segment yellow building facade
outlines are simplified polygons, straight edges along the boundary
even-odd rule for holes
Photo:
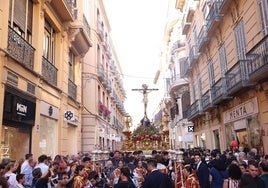
[[[199,1],[189,0],[190,1],[177,0],[176,7],[183,12],[182,29],[184,35],[186,35],[186,46],[188,57],[186,65],[187,69],[187,76],[189,80],[191,100],[191,105],[188,111],[188,119],[194,123],[194,139],[195,145],[212,149],[218,148],[222,150],[230,148],[231,142],[235,140],[238,142],[240,150],[253,148],[257,148],[262,154],[268,152],[267,137],[268,139],[267,96],[267,29],[268,24],[267,11],[267,1],[263,0],[238,0],[234,1],[230,0],[208,1],[203,0]]]
[[[76,1],[54,0],[49,1],[43,0],[11,0],[7,1],[3,1],[0,6],[0,65],[1,77],[0,98],[1,102],[0,109],[0,118],[1,158],[5,157],[9,157],[13,159],[18,159],[22,157],[27,153],[32,152],[36,157],[42,154],[46,154],[53,157],[57,154],[74,154],[81,150],[81,140],[82,84],[81,75],[83,58],[92,45],[90,28],[87,20],[83,13],[83,1],[78,0]]]

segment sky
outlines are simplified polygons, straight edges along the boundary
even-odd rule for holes
[[[129,113],[133,120],[133,127],[136,127],[144,115],[144,109],[142,101],[143,97],[142,93],[136,91],[132,91],[132,89],[141,88],[142,84],[147,84],[151,88],[156,88],[160,91],[153,91],[148,94],[148,103],[147,114],[149,119],[152,119],[156,109],[164,95],[163,86],[162,87],[164,80],[160,78],[157,85],[154,85],[153,81],[157,71],[159,70],[161,62],[160,54],[161,50],[161,46],[163,42],[164,32],[167,16],[168,0],[103,0],[104,4],[111,28],[111,36],[124,76],[123,82],[125,90],[126,90],[127,98],[124,104],[127,113]]]

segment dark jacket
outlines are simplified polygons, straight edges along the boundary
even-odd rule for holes
[[[206,164],[203,162],[201,162],[201,163],[197,170],[196,171],[196,172],[199,182],[201,188],[208,188],[210,187],[209,178],[209,170],[207,164]]]
[[[132,182],[126,181],[121,181],[113,186],[115,187],[113,188],[136,188],[134,184]]]
[[[162,173],[157,170],[155,170],[148,176],[146,176],[145,180],[142,185],[142,188],[172,188],[174,187],[170,179],[167,174]]]

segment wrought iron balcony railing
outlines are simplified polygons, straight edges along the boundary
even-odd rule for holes
[[[187,77],[187,72],[189,68],[189,64],[187,59],[185,60],[180,62],[181,77],[183,78]]]
[[[264,78],[267,78],[268,76],[268,35],[266,35],[263,39],[252,48],[247,54],[248,59],[250,59],[250,61],[248,64],[248,73],[249,81],[252,82],[256,82]]]
[[[50,84],[56,86],[57,86],[57,71],[58,71],[56,67],[44,57],[42,57],[42,75],[45,80]]]
[[[100,81],[104,81],[105,77],[105,73],[103,65],[100,63],[98,63],[97,67],[98,73],[98,77]]]
[[[8,29],[8,39],[7,50],[10,56],[20,63],[22,64],[29,69],[32,70],[34,69],[34,53],[35,49],[24,39],[14,30],[10,27]]]
[[[200,100],[196,100],[190,107],[187,112],[187,117],[190,121],[191,120],[199,115],[203,114],[202,113],[201,104],[200,105]]]
[[[228,95],[227,91],[226,78],[224,77],[220,78],[211,88],[211,94],[212,102],[213,104],[217,104],[224,100],[225,100],[229,98]]]
[[[68,79],[68,94],[72,99],[76,100],[77,96],[77,86],[76,85],[72,80]]]
[[[196,45],[194,45],[190,48],[189,55],[189,61],[191,68],[197,61],[199,56],[199,52]]]
[[[220,7],[222,2],[220,1],[217,1],[213,2],[211,7],[210,8],[207,18],[206,17],[207,23],[207,29],[209,33],[210,29],[212,29],[213,25],[216,21],[220,20],[222,16],[221,17],[220,11]]]
[[[243,87],[247,87],[249,85],[248,80],[248,66],[249,60],[239,60],[233,67],[226,72],[226,82],[227,90],[229,95],[234,93],[243,88]]]
[[[207,34],[207,26],[205,25],[203,25],[198,36],[198,51],[200,52],[202,51],[202,47],[209,41],[209,38]]]
[[[209,90],[203,94],[201,98],[201,103],[203,111],[205,111],[211,108],[213,108],[212,100],[211,95],[211,90]]]
[[[86,17],[85,16],[84,14],[83,17],[83,23],[85,30],[88,35],[89,39],[91,35],[91,29]]]

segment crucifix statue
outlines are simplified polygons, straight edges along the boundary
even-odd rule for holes
[[[155,91],[159,89],[153,89],[155,88],[149,89],[148,90],[148,85],[144,84],[143,84],[141,89],[132,89],[132,91],[140,91],[143,95],[144,111],[144,119],[147,118],[147,113],[146,109],[147,111],[148,97],[148,93],[152,92],[150,91]]]

